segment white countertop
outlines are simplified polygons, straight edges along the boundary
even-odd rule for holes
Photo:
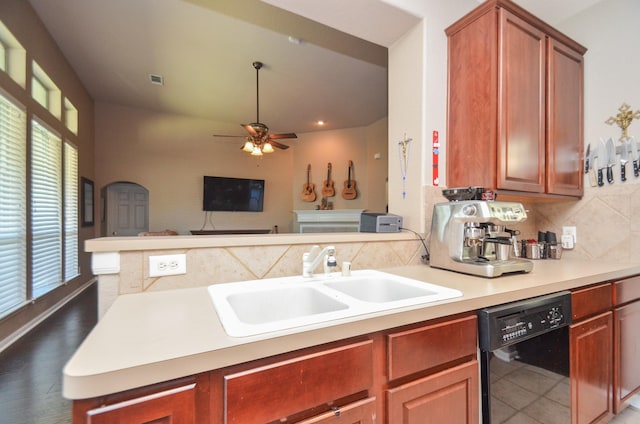
[[[224,367],[303,348],[395,327],[595,283],[620,279],[640,273],[640,264],[621,264],[564,259],[535,261],[532,273],[508,275],[492,279],[471,276],[432,268],[422,265],[393,268],[384,271],[460,290],[464,295],[451,300],[381,312],[251,337],[231,338],[224,331],[205,287],[127,295],[120,296],[70,359],[63,371],[63,395],[70,399],[91,398]]]

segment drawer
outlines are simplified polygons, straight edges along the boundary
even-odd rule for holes
[[[333,423],[338,424],[342,423],[346,424],[350,423],[365,424],[375,424],[376,410],[376,397],[371,397],[339,407],[336,411],[330,411],[315,417],[301,421],[297,424],[320,424]]]
[[[618,305],[630,302],[636,300],[640,299],[640,276],[635,276],[613,283],[613,292],[614,304]]]
[[[224,376],[224,405],[227,423],[249,424],[271,422],[312,408],[337,399],[369,389],[373,382],[373,342],[369,339],[271,364]]]
[[[612,291],[610,282],[598,285],[579,289],[572,291],[572,321],[575,321],[607,311],[612,308]]]
[[[388,371],[389,381],[448,363],[467,356],[476,355],[477,349],[477,319],[476,314],[425,326],[389,334],[387,338],[388,348]]]

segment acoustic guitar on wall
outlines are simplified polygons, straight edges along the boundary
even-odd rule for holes
[[[316,200],[315,185],[310,182],[310,176],[311,166],[312,165],[308,164],[307,171],[307,180],[305,184],[303,184],[302,196],[302,200],[306,202],[313,202]]]
[[[346,200],[352,200],[357,197],[356,182],[351,178],[352,174],[353,162],[349,159],[348,166],[348,179],[344,183],[344,187],[342,193],[342,197]]]
[[[334,182],[331,179],[331,174],[332,166],[330,162],[328,163],[327,178],[324,182],[324,184],[322,190],[322,195],[325,197],[331,197],[335,196]]]

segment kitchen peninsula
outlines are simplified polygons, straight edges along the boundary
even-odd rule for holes
[[[477,369],[475,365],[475,311],[480,308],[564,290],[572,290],[604,283],[610,293],[613,282],[627,280],[637,289],[640,280],[628,278],[640,274],[640,264],[617,264],[565,259],[537,261],[532,272],[488,279],[433,269],[424,265],[410,265],[384,269],[391,273],[460,290],[464,296],[450,300],[339,320],[316,325],[244,338],[230,338],[224,331],[205,287],[162,291],[120,296],[65,367],[63,392],[66,398],[75,399],[74,423],[85,422],[87,411],[111,412],[100,409],[113,403],[114,410],[131,404],[131,399],[150,399],[159,392],[181,397],[191,390],[191,400],[180,405],[191,407],[192,422],[203,422],[202,416],[210,417],[211,422],[222,422],[224,409],[232,408],[233,399],[223,396],[223,387],[230,387],[254,367],[295,363],[298,356],[305,360],[299,364],[312,367],[320,349],[323,358],[330,359],[344,352],[345,361],[373,366],[372,380],[368,377],[361,381],[343,368],[333,378],[342,377],[351,391],[339,395],[346,414],[350,407],[385,415],[383,397],[397,395],[397,390],[413,384],[390,364],[390,382],[386,379],[382,344],[387,340],[393,352],[403,352],[394,343],[421,333],[437,334],[443,323],[454,326],[469,337],[446,345],[460,350],[446,376],[457,376],[467,383],[464,387],[477,387]],[[421,377],[416,382],[433,382],[425,371],[412,370],[410,375]],[[478,409],[473,392],[469,392],[469,410]],[[443,363],[439,363],[436,375],[444,379]],[[295,408],[277,419],[301,411]],[[371,375],[359,367],[361,377]],[[319,415],[326,410],[315,410]],[[432,344],[439,339],[430,338]]]

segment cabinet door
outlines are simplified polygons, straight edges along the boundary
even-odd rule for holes
[[[477,361],[471,361],[429,376],[402,385],[387,391],[388,413],[388,422],[408,424],[424,423],[477,424],[479,420],[479,397],[478,366]]]
[[[373,341],[365,340],[280,361],[223,376],[224,378],[224,403],[225,423],[230,424],[260,424],[277,420],[282,420],[286,417],[304,412],[339,399],[368,390],[373,385]]]
[[[335,411],[331,411],[309,419],[301,421],[297,424],[374,424],[376,421],[376,412],[375,397],[349,404],[336,409]]]
[[[583,142],[583,59],[582,55],[561,43],[550,38],[548,45],[547,115],[547,155],[546,159],[547,167],[547,192],[553,194],[577,196],[583,196],[583,176],[582,172]]]
[[[497,12],[491,10],[448,36],[448,72],[447,155],[447,187],[480,186],[494,189],[496,184],[497,96],[498,55],[497,46]]]
[[[182,423],[187,424],[196,423],[196,383],[116,403],[98,407],[88,410],[81,421],[74,419],[74,422],[84,422],[94,424],[159,424]],[[207,417],[199,417],[203,422]]]
[[[500,29],[499,44],[500,58],[498,64],[499,81],[498,124],[498,189],[515,190],[527,192],[543,193],[545,189],[544,179],[545,159],[545,111],[546,97],[545,90],[546,38],[543,32],[505,10],[500,8]]]
[[[618,308],[614,312],[614,409],[615,413],[619,413],[626,406],[625,402],[636,393],[640,392],[640,364],[638,360],[640,349],[640,340],[638,327],[640,329],[640,301]]]
[[[612,312],[607,312],[570,326],[570,371],[572,424],[582,424],[595,423],[610,417],[612,409]]]

